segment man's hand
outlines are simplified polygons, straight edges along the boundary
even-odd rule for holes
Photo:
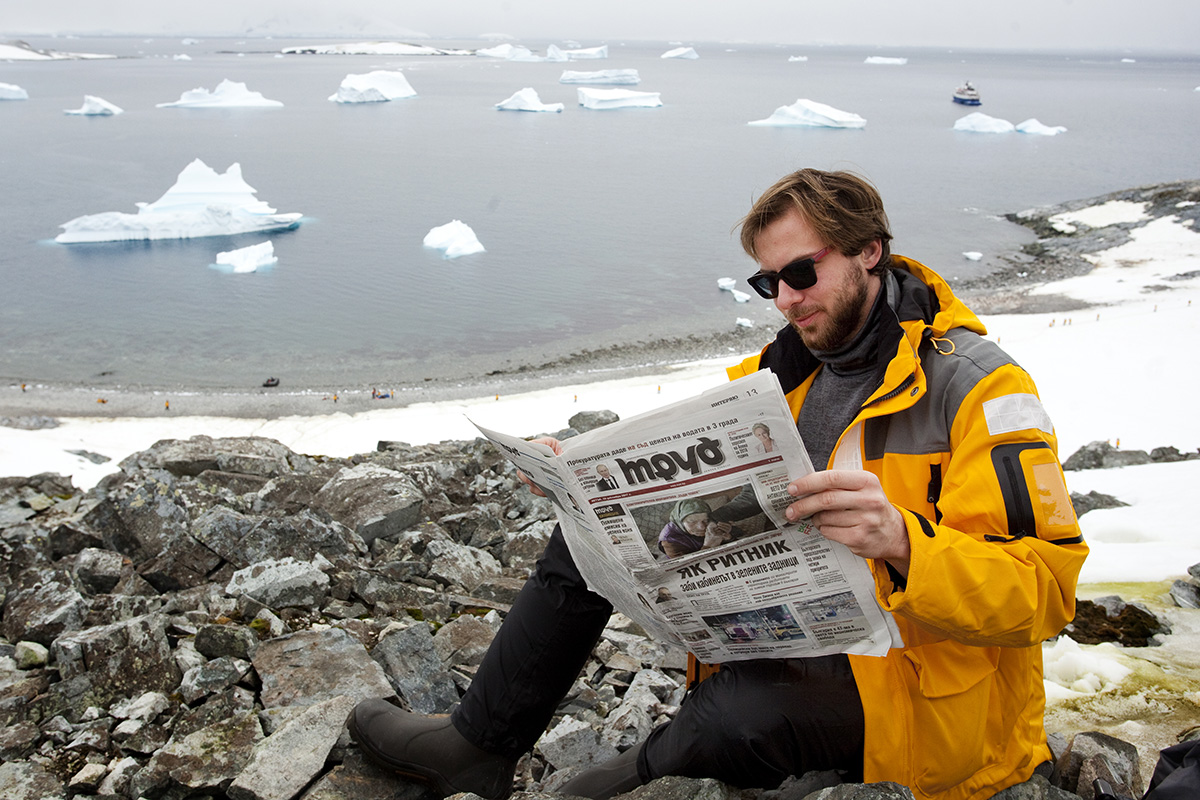
[[[529,441],[543,444],[549,446],[557,456],[562,453],[562,449],[560,441],[552,437],[546,436],[533,439]],[[534,484],[523,472],[519,470],[517,476],[520,481],[528,486],[531,492],[539,496],[546,497],[545,493]]]
[[[850,470],[829,470],[811,473],[788,485],[788,493],[799,498],[786,509],[786,516],[792,522],[809,517],[826,538],[840,542],[860,557],[885,559],[904,576],[908,574],[910,551],[903,515],[888,501],[876,476],[871,472]]]

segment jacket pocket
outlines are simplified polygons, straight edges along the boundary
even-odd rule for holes
[[[996,667],[996,654],[993,648],[978,648],[947,641],[907,649],[903,655],[912,671],[910,689],[913,710],[912,761],[914,777],[919,788],[929,794],[943,791],[962,782],[980,770],[985,760],[985,740],[989,718],[989,704]]]

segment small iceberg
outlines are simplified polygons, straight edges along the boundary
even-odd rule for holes
[[[964,251],[962,254],[965,258],[971,261],[978,261],[982,259],[983,255],[981,252],[975,251]]]
[[[754,324],[752,320],[745,318],[739,318],[741,317],[735,319],[735,326],[743,328],[752,328]]]
[[[644,92],[622,89],[608,89],[578,88],[578,104],[590,109],[604,110],[626,108],[646,108],[659,107],[663,105],[658,92]]]
[[[791,62],[807,62],[809,57],[805,56],[789,56],[788,61]]]
[[[1053,136],[1067,132],[1066,128],[1062,126],[1047,126],[1038,121],[1036,118],[1031,118],[1016,125],[1016,130],[1021,133],[1048,136]]]
[[[677,47],[662,54],[659,58],[666,59],[676,58],[681,59],[698,59],[699,55],[693,47]]]
[[[563,103],[544,104],[537,93],[532,87],[527,87],[520,90],[507,99],[495,105],[498,110],[540,112],[561,112],[565,109]]]
[[[83,104],[79,109],[69,110],[64,110],[65,114],[71,115],[94,116],[111,116],[123,113],[123,109],[101,98],[85,94]]]
[[[433,228],[428,232],[423,241],[425,247],[442,250],[444,259],[451,259],[466,255],[485,252],[484,248],[477,238],[473,230],[464,223],[456,219],[444,225]]]
[[[569,60],[607,59],[609,56],[607,44],[599,47],[571,49],[561,51],[567,56]]]
[[[982,133],[1010,133],[1015,131],[1015,126],[1009,121],[989,116],[981,112],[973,112],[955,121],[953,130],[960,131]]]
[[[191,61],[192,59],[189,55],[185,54],[176,54],[172,56],[173,60],[178,61]]]
[[[366,42],[324,45],[307,45],[282,48],[281,53],[285,55],[360,55],[383,56],[425,56],[448,55],[472,55],[472,51],[462,49],[446,50],[423,45],[416,45],[393,41],[387,42]]]
[[[717,285],[720,290],[725,291],[732,291],[736,285],[736,280],[729,277],[722,277],[717,280]]]
[[[361,103],[384,102],[418,96],[416,92],[401,71],[376,70],[368,73],[360,74],[348,74],[342,81],[336,93],[328,97],[330,101],[341,103]]]
[[[256,190],[243,181],[240,164],[233,163],[224,174],[219,174],[198,158],[181,171],[174,185],[161,197],[152,203],[139,202],[137,214],[109,212],[78,217],[61,225],[64,231],[54,240],[64,244],[165,239],[184,239],[294,229],[299,225],[301,213],[280,213],[255,197]]]
[[[4,83],[0,83],[0,100],[27,100],[29,96],[26,90],[19,86],[14,84]]]
[[[631,85],[636,85],[640,83],[640,77],[637,69],[611,69],[610,70],[582,71],[564,70],[560,77],[559,82],[565,84]]]
[[[525,47],[508,43],[503,43],[490,48],[483,48],[475,51],[475,55],[480,57],[513,60],[521,58],[527,58],[533,56],[532,51]]]
[[[231,251],[218,252],[215,263],[218,267],[226,267],[231,273],[249,273],[254,272],[261,268],[272,266],[278,262],[278,258],[274,254],[273,243],[269,240],[258,244]]]
[[[751,296],[747,293],[734,289],[730,289],[731,292],[736,302],[741,303],[745,303],[749,301]]]
[[[908,59],[901,57],[868,56],[864,61],[865,64],[884,65],[903,65],[907,64]]]
[[[178,107],[183,108],[281,107],[283,102],[267,99],[259,92],[248,90],[245,83],[225,79],[211,92],[203,88],[198,88],[183,92],[178,101],[156,104],[158,108]]]
[[[795,126],[862,129],[866,126],[866,120],[859,115],[837,109],[825,104],[805,99],[798,99],[793,105],[778,107],[769,118],[747,123],[754,126]]]

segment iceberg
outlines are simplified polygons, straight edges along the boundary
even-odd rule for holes
[[[672,58],[689,59],[697,59],[700,57],[693,47],[677,47],[662,54],[659,58],[666,59]]]
[[[180,239],[293,229],[299,226],[301,213],[280,213],[255,197],[256,191],[243,180],[240,164],[233,163],[224,174],[218,174],[198,158],[182,170],[175,183],[162,197],[151,203],[137,203],[138,213],[107,212],[78,217],[61,225],[64,230],[54,241],[66,244],[139,240]]]
[[[720,290],[725,291],[732,291],[736,285],[736,280],[729,277],[722,277],[717,280],[717,285]]]
[[[598,89],[581,87],[577,89],[579,105],[593,109],[602,110],[639,107],[659,107],[663,105],[658,92],[644,92],[622,89]]]
[[[27,91],[18,85],[6,83],[0,83],[0,100],[25,100],[29,97]]]
[[[173,60],[178,61],[190,61],[192,60],[190,56],[186,54],[176,54],[172,56]]]
[[[451,259],[472,254],[486,252],[471,228],[459,220],[455,219],[444,225],[433,228],[428,232],[423,241],[425,247],[442,250],[444,259]]]
[[[957,131],[984,133],[1008,133],[1015,131],[1015,126],[1009,121],[989,116],[980,112],[973,112],[957,120],[952,128]]]
[[[376,42],[367,42],[325,45],[312,45],[288,47],[281,50],[281,54],[329,55],[413,56],[432,55],[471,55],[473,51],[460,49],[447,50],[421,45],[416,45],[400,42]]]
[[[508,43],[504,43],[490,48],[483,48],[474,52],[476,56],[509,60],[533,56],[532,51],[525,47]]]
[[[376,70],[368,73],[360,74],[348,74],[342,81],[336,93],[328,97],[330,101],[341,103],[356,103],[385,102],[397,99],[412,97],[418,95],[401,71]]]
[[[62,52],[46,49],[37,49],[20,39],[6,42],[0,43],[0,60],[11,61],[79,60],[84,59],[107,59],[116,58],[115,54],[102,54]]]
[[[1031,118],[1016,125],[1016,130],[1021,133],[1049,136],[1053,136],[1068,131],[1064,126],[1047,126],[1041,123],[1035,118]]]
[[[981,252],[975,251],[965,251],[961,254],[969,260],[974,261],[978,261],[982,259],[983,255]]]
[[[232,273],[247,273],[254,272],[261,268],[272,266],[278,262],[278,258],[274,254],[273,243],[269,240],[258,244],[231,251],[219,252],[216,257],[215,264],[220,267],[228,267]]]
[[[550,104],[542,103],[538,94],[532,87],[527,87],[520,90],[507,99],[495,105],[498,110],[541,112],[561,112],[565,109],[562,102]]]
[[[745,318],[739,317],[735,319],[735,324],[737,327],[748,328],[752,328],[754,324],[752,320]]]
[[[865,128],[866,120],[859,115],[837,109],[825,104],[805,99],[798,99],[793,105],[778,107],[769,118],[750,122],[747,124],[757,126],[792,126],[846,128]]]
[[[79,109],[69,110],[64,110],[65,114],[72,115],[95,116],[111,116],[123,113],[123,109],[99,97],[85,94],[83,104]]]
[[[611,70],[583,71],[564,70],[560,77],[559,82],[565,84],[577,84],[582,83],[608,85],[636,85],[640,83],[640,77],[637,69],[609,69]]]
[[[901,57],[868,56],[863,62],[867,64],[884,65],[903,65],[907,64],[908,59]]]
[[[791,62],[804,62],[808,61],[808,56],[789,56],[788,61]]]
[[[607,45],[597,46],[599,47],[588,48],[570,49],[562,51],[570,60],[607,59],[609,54]]]
[[[749,301],[751,296],[747,293],[734,289],[730,289],[731,292],[736,302],[741,303],[745,303]]]
[[[246,84],[225,79],[211,92],[203,88],[198,88],[183,92],[178,101],[156,104],[158,108],[178,107],[191,108],[264,107],[283,107],[283,102],[266,99],[261,93],[248,90]]]

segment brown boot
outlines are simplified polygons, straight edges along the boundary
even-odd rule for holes
[[[641,744],[626,751],[617,757],[597,766],[584,770],[563,784],[558,790],[561,794],[578,796],[595,800],[608,800],[616,795],[631,791],[644,783],[638,772],[637,763]]]
[[[503,800],[511,793],[516,760],[486,752],[466,740],[451,723],[449,716],[424,716],[404,711],[383,700],[374,699],[358,703],[347,722],[351,737],[369,758],[384,767],[405,776],[428,783],[444,796],[461,792],[472,792],[490,800]]]

